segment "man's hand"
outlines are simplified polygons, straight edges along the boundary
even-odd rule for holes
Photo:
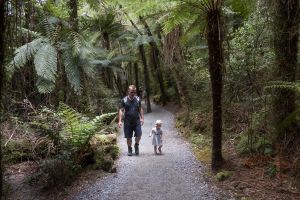
[[[144,123],[144,119],[141,119],[140,121],[142,126]]]
[[[121,128],[123,123],[121,122],[123,121],[119,121],[118,123],[118,127]]]

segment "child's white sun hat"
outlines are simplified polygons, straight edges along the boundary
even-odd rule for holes
[[[157,125],[161,125],[162,124],[162,120],[156,120],[155,124]]]

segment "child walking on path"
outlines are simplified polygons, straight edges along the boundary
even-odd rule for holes
[[[157,120],[155,124],[155,127],[153,128],[152,129],[149,136],[150,138],[153,134],[152,145],[154,145],[154,152],[156,156],[158,154],[157,150],[158,148],[159,154],[162,154],[162,149],[161,151],[162,145],[162,138],[163,132],[161,128],[162,124],[162,121],[161,120]]]

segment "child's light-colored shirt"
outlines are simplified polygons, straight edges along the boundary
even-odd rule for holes
[[[154,127],[151,131],[150,135],[153,135],[152,144],[152,145],[157,146],[161,146],[162,144],[162,136],[163,132],[161,128]]]

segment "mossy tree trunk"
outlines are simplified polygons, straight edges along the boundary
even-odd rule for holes
[[[211,165],[213,172],[221,167],[223,161],[222,152],[222,99],[223,77],[224,58],[223,51],[223,35],[222,22],[221,5],[221,1],[211,1],[211,7],[206,11],[207,29],[207,38],[209,53],[209,69],[211,81],[212,91],[213,113],[212,138],[212,165]]]
[[[0,122],[4,121],[3,120],[4,108],[2,100],[3,99],[4,91],[3,93],[4,85],[5,72],[4,67],[4,60],[5,42],[4,38],[5,28],[5,2],[7,1],[3,0],[0,0]],[[0,133],[0,199],[2,198],[3,188],[3,174],[2,151],[2,130]]]
[[[145,98],[147,98],[147,113],[148,113],[152,112],[151,108],[150,99],[150,84],[148,68],[147,63],[145,52],[144,46],[143,45],[139,45],[139,50],[140,54],[144,67],[144,73],[145,89],[147,94]]]
[[[299,21],[299,1],[295,0],[277,0],[271,3],[275,4],[274,17],[274,44],[276,65],[275,74],[275,80],[278,81],[295,82],[296,78],[298,61],[297,60],[298,49]],[[275,127],[275,131],[274,143],[281,145],[283,151],[287,150],[288,146],[290,146],[300,134],[296,134],[295,126],[295,122],[292,118],[289,122],[287,120],[295,110],[295,92],[287,88],[279,88],[275,90],[273,101],[273,126]]]
[[[157,82],[158,81],[161,94],[161,100],[164,105],[166,102],[166,95],[165,91],[163,75],[160,64],[160,53],[157,45],[153,40],[149,42],[151,49],[151,59],[154,70],[154,72],[157,78]],[[141,16],[139,17],[142,23],[143,23],[148,35],[148,36],[152,37],[153,35],[150,29],[150,28],[144,19]]]
[[[186,120],[188,124],[189,119],[190,101],[186,79],[184,75],[184,70],[182,69],[185,65],[185,61],[182,53],[182,49],[180,43],[180,38],[182,34],[182,31],[180,26],[175,27],[171,32],[166,35],[164,46],[164,60],[165,64],[168,66],[170,71],[172,75],[175,80],[179,96],[180,104],[187,113],[187,114]]]
[[[136,61],[134,64],[134,68],[135,80],[135,84],[137,88],[137,92],[138,96],[141,96],[142,95],[139,89],[140,88],[139,77],[138,63]]]

